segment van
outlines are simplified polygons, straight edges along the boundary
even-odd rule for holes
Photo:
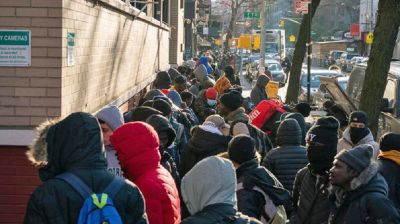
[[[381,104],[381,113],[379,118],[378,137],[387,132],[395,132],[400,133],[400,61],[392,61],[390,65],[390,69],[388,73],[387,81],[382,102],[376,102]],[[356,65],[350,75],[346,90],[339,88],[337,80],[333,79],[320,78],[321,85],[324,85],[336,104],[340,105],[348,116],[353,111],[358,109],[360,101],[367,65],[365,62],[360,64]]]

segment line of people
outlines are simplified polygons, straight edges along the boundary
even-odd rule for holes
[[[266,132],[253,125],[243,97],[239,79],[231,66],[224,67],[224,73],[216,78],[208,57],[202,57],[197,61],[188,61],[176,69],[172,68],[158,73],[151,89],[140,100],[138,105],[124,114],[115,106],[108,106],[93,115],[82,112],[76,112],[61,120],[48,121],[38,127],[38,135],[27,154],[29,160],[39,167],[39,175],[43,183],[32,194],[26,210],[25,223],[75,223],[81,215],[91,216],[81,211],[85,200],[76,190],[59,176],[69,172],[81,180],[95,193],[105,192],[114,179],[123,178],[123,185],[111,200],[122,223],[174,224],[179,223],[322,223],[400,223],[400,176],[400,134],[389,133],[380,138],[380,144],[375,142],[368,128],[368,118],[364,112],[358,111],[351,114],[348,126],[340,139],[339,122],[334,116],[322,117],[313,124],[304,122],[310,111],[309,105],[299,104],[294,108],[284,107],[288,111],[272,122],[278,127],[270,132]],[[264,88],[269,79],[262,76],[255,94],[260,101],[269,99]]]

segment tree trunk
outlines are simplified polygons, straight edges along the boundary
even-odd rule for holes
[[[380,113],[381,102],[383,97],[387,81],[387,75],[389,70],[395,44],[400,24],[400,0],[380,0],[378,4],[378,15],[376,25],[374,31],[374,39],[372,45],[361,96],[360,105],[359,109],[364,111],[368,114],[371,130],[374,136],[376,136],[378,127],[378,121]]]
[[[308,27],[308,16],[311,14],[306,14],[308,15],[304,15],[301,24],[297,37],[297,41],[295,45],[295,49],[290,72],[289,83],[287,90],[286,99],[286,103],[293,103],[297,102],[299,93],[300,85],[300,79],[302,64],[306,51],[306,47]],[[314,16],[317,8],[320,3],[320,0],[312,0],[312,9],[311,16]]]

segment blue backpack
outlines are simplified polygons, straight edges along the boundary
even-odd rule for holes
[[[114,177],[113,181],[107,186],[103,193],[94,193],[80,178],[73,174],[69,172],[64,173],[59,175],[56,178],[60,179],[66,182],[78,192],[84,200],[83,205],[80,211],[79,218],[77,222],[79,224],[122,224],[122,220],[117,210],[114,206],[112,199],[125,183],[121,177]]]

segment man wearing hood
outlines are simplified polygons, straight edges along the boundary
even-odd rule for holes
[[[228,135],[227,131],[229,131],[229,125],[227,125],[222,117],[218,115],[211,115],[204,121],[202,125],[196,126],[191,130],[192,136],[188,142],[188,143],[183,151],[182,156],[181,172],[182,176],[186,174],[193,166],[201,160],[207,157],[218,154],[225,151],[229,142],[232,137],[226,136]]]
[[[60,121],[45,122],[38,127],[38,135],[27,154],[30,161],[37,165],[42,166],[39,170],[39,176],[43,183],[33,192],[27,206],[24,223],[76,223],[85,199],[71,186],[63,180],[55,177],[65,172],[69,172],[75,175],[89,187],[94,192],[103,192],[115,177],[115,176],[106,170],[107,164],[104,154],[104,149],[102,141],[101,130],[96,118],[89,114],[81,112],[77,112],[70,115]],[[129,181],[125,180],[125,184],[118,192],[113,199],[113,203],[121,218],[123,223],[147,223],[146,216],[144,209],[144,200],[138,188]]]
[[[277,147],[268,152],[264,160],[263,165],[276,176],[286,189],[292,192],[293,188],[293,185],[297,172],[308,164],[308,161],[305,147],[301,145],[302,136],[300,127],[295,119],[289,118],[281,122],[278,128],[277,135],[276,139]]]
[[[145,199],[146,207],[146,212],[149,219],[149,223],[162,224],[179,224],[181,220],[180,205],[179,195],[174,180],[169,172],[160,164],[161,156],[159,150],[159,141],[157,133],[152,126],[143,122],[130,122],[117,129],[110,138],[112,144],[118,153],[122,169],[124,170],[124,176],[128,179],[136,184],[142,192]]]
[[[171,87],[172,81],[170,76],[168,72],[166,71],[162,71],[158,72],[155,79],[153,83],[154,88],[157,89],[161,90],[164,89],[169,89]]]
[[[334,208],[331,213],[329,219],[329,224],[336,224],[349,223],[353,224],[372,223],[400,223],[400,217],[393,204],[388,198],[388,186],[384,179],[378,172],[378,165],[374,159],[372,162],[373,149],[371,145],[366,144],[357,146],[351,149],[341,151],[335,158],[333,166],[330,170],[330,183],[334,186],[331,199],[334,205]]]
[[[110,137],[115,130],[119,127],[124,124],[123,116],[121,112],[118,107],[113,105],[105,107],[101,110],[95,115],[99,122],[103,136],[103,142],[105,149],[106,154],[105,154],[107,161],[107,167],[108,171],[117,176],[122,176],[122,173],[116,153],[110,142]]]
[[[265,223],[271,223],[271,221],[278,218],[277,216],[278,206],[281,206],[281,208],[286,207],[286,209],[291,210],[291,197],[289,192],[282,185],[270,171],[260,165],[260,160],[256,151],[254,139],[247,135],[239,134],[230,141],[228,147],[228,157],[233,163],[236,170],[238,187],[236,192],[238,200],[238,210],[244,214],[262,221]],[[281,218],[286,222],[286,214]]]
[[[194,111],[199,119],[199,122],[202,123],[206,119],[208,114],[210,114],[210,111],[215,111],[217,103],[218,96],[218,92],[213,88],[208,88],[208,89],[200,91],[198,98],[197,97],[194,101],[193,106]]]
[[[200,89],[197,90],[197,92],[201,90],[202,89],[206,89],[214,86],[215,85],[215,81],[208,76],[206,67],[204,65],[200,64],[193,72],[198,82],[200,82]]]
[[[343,133],[343,137],[339,141],[337,149],[338,153],[343,150],[347,150],[356,146],[363,144],[369,144],[373,146],[373,159],[377,159],[379,152],[379,147],[378,143],[374,141],[374,137],[368,127],[368,117],[366,113],[362,111],[355,111],[350,114],[349,122],[348,126]]]
[[[203,56],[201,58],[200,56],[199,62],[200,60],[200,65],[204,65],[206,68],[208,76],[209,74],[210,76],[213,72],[213,69],[211,68],[208,58],[209,57]]]
[[[380,174],[384,177],[388,185],[389,193],[388,197],[392,201],[399,212],[400,212],[400,134],[390,132],[383,135],[380,139],[380,153],[378,157],[379,170]]]
[[[241,83],[239,77],[235,75],[235,72],[232,66],[230,65],[229,65],[224,68],[224,72],[225,76],[229,79],[231,85],[236,85],[241,86]]]
[[[257,224],[261,224],[261,222],[244,215],[237,211],[236,188],[236,177],[234,168],[231,162],[228,160],[214,156],[211,156],[199,162],[183,177],[181,187],[182,197],[191,215],[193,215],[183,220],[181,224],[229,224],[227,223],[236,224],[242,223]]]
[[[308,145],[306,147],[309,164],[298,172],[295,179],[293,191],[293,210],[291,218],[291,223],[296,224],[300,224],[304,223],[311,224],[326,224],[329,217],[330,210],[329,193],[328,186],[329,188],[329,170],[332,166],[336,152],[338,137],[339,122],[333,117],[322,117],[313,125],[307,134],[306,140]]]
[[[268,98],[268,96],[266,90],[266,86],[270,80],[269,79],[266,75],[260,75],[257,80],[256,84],[251,91],[250,95],[251,101],[255,104],[253,105],[257,105],[263,100],[267,100]]]

